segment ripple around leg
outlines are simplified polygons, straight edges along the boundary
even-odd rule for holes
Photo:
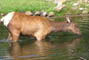
[[[33,57],[40,56],[38,55],[29,55],[25,56],[17,56],[23,58]]]
[[[12,60],[14,59],[10,56],[0,56],[0,60]]]
[[[4,40],[0,40],[0,42],[8,42],[8,40],[6,39],[2,39]]]

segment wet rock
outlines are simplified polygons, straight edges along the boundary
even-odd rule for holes
[[[45,0],[49,2],[53,0]]]
[[[83,14],[87,14],[88,13],[88,9],[84,8],[86,9],[82,11]]]
[[[28,15],[32,15],[34,14],[30,11],[26,11],[25,14]]]
[[[54,3],[55,4],[60,4],[61,3],[62,4],[66,1],[68,0],[55,0]]]
[[[43,16],[46,17],[47,15],[47,11],[46,13],[43,9],[40,13],[42,17]]]
[[[54,3],[55,4],[57,5],[59,2],[60,1],[55,0]]]
[[[80,4],[78,3],[74,3],[73,6],[78,6]]]
[[[54,4],[58,4],[56,5],[58,6],[54,7],[54,10],[59,12],[59,11],[63,10],[61,9],[65,7],[65,5],[63,3],[68,0],[55,0],[54,3]]]
[[[60,11],[66,6],[64,5],[60,5],[62,6],[58,6],[54,8],[54,10],[59,12]]]
[[[40,16],[40,12],[38,11],[37,11],[33,14],[36,16]]]
[[[82,57],[81,56],[79,60],[86,60],[86,59]]]
[[[53,17],[54,16],[54,12],[49,12],[48,17]]]
[[[80,11],[84,10],[84,8],[79,8]]]

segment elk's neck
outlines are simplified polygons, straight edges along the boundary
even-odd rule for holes
[[[53,32],[62,31],[66,28],[69,24],[65,22],[57,22],[51,21],[52,30]]]

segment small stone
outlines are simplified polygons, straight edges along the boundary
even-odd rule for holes
[[[32,15],[34,14],[30,11],[26,11],[25,14],[28,15]]]
[[[55,2],[54,0],[54,4],[62,4],[62,2],[56,0]]]
[[[60,11],[65,7],[65,5],[61,5],[61,6],[58,7],[58,6],[54,8],[54,10],[59,12]]]
[[[81,12],[84,14],[87,14],[88,12],[88,10],[86,8],[85,10]]]
[[[48,1],[53,1],[51,0],[45,0]]]
[[[63,5],[61,1],[60,3],[58,3],[56,7],[59,7]]]
[[[60,4],[61,3],[62,4],[68,0],[54,0],[54,4]]]
[[[37,11],[33,14],[36,16],[40,16],[40,12],[38,11]]]
[[[54,16],[54,12],[50,12],[48,15],[48,17],[53,17]]]
[[[80,60],[87,60],[85,58],[81,57],[80,56]]]
[[[74,3],[73,6],[78,6],[80,4],[78,3]]]
[[[46,17],[47,15],[47,11],[46,13],[43,9],[41,12],[41,16],[42,16]]]
[[[81,9],[81,11],[85,9],[83,8],[79,8],[80,11]]]

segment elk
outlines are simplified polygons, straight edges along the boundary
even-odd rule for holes
[[[52,32],[63,31],[70,31],[76,34],[81,35],[80,31],[76,24],[76,23],[70,21],[68,17],[66,17],[67,19],[66,20],[68,21],[64,22],[56,22],[52,21],[47,18],[39,16],[30,16],[23,13],[17,12],[11,12],[9,13],[3,17],[1,18],[0,22],[3,22],[4,26],[6,26],[6,28],[7,28],[9,33],[8,38],[8,40],[13,42],[17,42],[20,35],[26,35],[36,37],[37,41],[41,41],[41,40],[45,39],[45,38],[48,34]]]

